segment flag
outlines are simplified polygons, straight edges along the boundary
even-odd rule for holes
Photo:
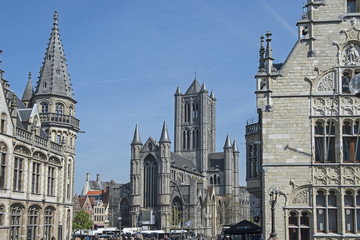
[[[186,223],[186,224],[189,228],[191,224],[191,220],[190,220]]]

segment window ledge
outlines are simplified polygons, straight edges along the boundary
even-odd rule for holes
[[[349,19],[355,18],[353,17],[360,18],[360,12],[353,12],[351,13],[346,13],[342,15],[342,19],[344,20]]]

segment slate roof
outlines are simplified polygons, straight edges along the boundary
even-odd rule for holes
[[[27,84],[25,89],[21,100],[24,101],[30,101],[34,93],[33,86],[31,80],[31,73],[29,73],[28,83]]]
[[[101,190],[99,191],[104,190],[105,192],[107,185],[108,187],[108,184],[110,183],[106,182],[90,180],[89,183],[90,189],[95,190]]]
[[[53,17],[54,21],[50,39],[48,45],[44,60],[43,65],[40,70],[40,75],[39,80],[36,87],[35,95],[46,94],[51,94],[63,96],[73,99],[73,94],[69,76],[67,69],[66,58],[61,43],[58,25],[58,15],[56,11]]]
[[[199,174],[200,174],[197,169],[193,162],[190,160],[184,157],[172,152],[170,152],[170,157],[172,162],[174,163],[173,166],[179,169],[180,169],[194,173]]]
[[[195,79],[188,89],[185,94],[189,94],[198,93],[201,91],[201,87],[197,80]]]

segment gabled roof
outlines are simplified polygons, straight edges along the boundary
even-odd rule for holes
[[[190,94],[199,93],[201,90],[201,86],[196,79],[195,79],[188,89],[185,94]]]
[[[172,167],[173,166],[179,169],[186,170],[186,171],[198,174],[200,174],[197,169],[193,162],[190,160],[184,157],[173,152],[170,152],[170,158],[173,163]]]
[[[89,182],[89,186],[91,190],[89,191],[100,190],[106,190],[106,187],[110,184],[107,182],[98,181],[90,180]]]
[[[96,195],[100,195],[104,193],[104,191],[100,190],[96,190],[94,191],[88,191],[86,194],[87,196],[92,195],[90,196]]]
[[[73,99],[72,87],[70,81],[69,75],[67,70],[67,66],[64,52],[62,46],[58,26],[58,15],[56,11],[53,17],[54,21],[50,39],[48,45],[44,60],[43,65],[40,70],[40,75],[39,80],[36,87],[35,95],[49,94],[63,96]]]

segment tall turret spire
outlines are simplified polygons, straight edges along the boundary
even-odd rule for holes
[[[31,72],[29,72],[28,77],[28,81],[25,89],[21,100],[23,101],[26,106],[27,104],[31,99],[34,93],[33,87],[31,79]]]
[[[223,149],[232,148],[232,146],[228,133],[227,136]]]
[[[56,11],[55,11],[53,19],[54,21],[50,39],[48,45],[44,60],[43,65],[40,70],[40,75],[39,80],[36,87],[35,95],[44,95],[51,94],[55,95],[68,97],[73,99],[72,89],[66,63],[65,55],[62,46],[58,26],[58,15]]]
[[[165,119],[163,126],[161,136],[159,142],[160,143],[169,143],[171,142],[169,136],[166,123],[166,121]]]
[[[134,134],[133,140],[131,144],[132,145],[142,145],[142,143],[140,137],[138,125],[137,123],[136,126]]]
[[[266,49],[265,60],[269,59],[274,60],[272,57],[271,41],[271,36],[272,34],[268,31],[266,34],[267,38],[266,40],[267,44]]]

